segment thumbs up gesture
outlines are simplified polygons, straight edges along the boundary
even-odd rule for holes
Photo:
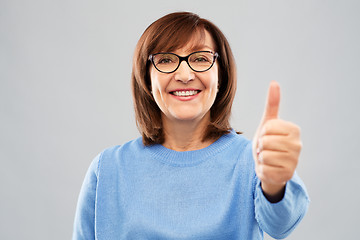
[[[300,129],[296,124],[279,119],[278,114],[280,99],[280,88],[277,82],[272,81],[269,88],[268,95],[263,117],[254,137],[253,144],[253,154],[255,161],[255,170],[257,175],[261,182],[262,189],[266,197],[271,201],[279,201],[283,196],[285,188],[286,182],[292,178],[297,165],[302,145],[300,138]]]

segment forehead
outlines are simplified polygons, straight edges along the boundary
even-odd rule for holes
[[[155,48],[155,52],[169,52],[182,53],[186,52],[186,53],[199,50],[211,50],[216,51],[216,45],[214,40],[210,33],[206,30],[202,28],[198,28],[190,33],[176,34],[162,39]]]
[[[190,52],[200,50],[211,50],[215,51],[215,44],[213,39],[209,32],[205,30],[201,31],[203,32],[197,32],[193,34],[187,43],[177,49],[173,51],[180,52]]]

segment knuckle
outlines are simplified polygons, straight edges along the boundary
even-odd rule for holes
[[[301,131],[301,130],[299,126],[295,124],[292,124],[291,129],[292,133],[297,136],[299,136]]]
[[[298,141],[295,146],[296,150],[300,151],[301,150],[303,145],[301,141]]]
[[[294,141],[293,141],[291,149],[296,153],[299,153],[301,151],[302,147],[302,142],[300,140],[296,140]]]

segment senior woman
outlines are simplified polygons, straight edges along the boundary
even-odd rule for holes
[[[277,115],[280,97],[279,85],[275,82],[271,82],[263,119],[252,142],[231,128],[229,119],[236,88],[236,73],[234,59],[228,42],[223,34],[214,24],[190,12],[178,12],[166,15],[153,23],[145,30],[136,47],[133,64],[132,85],[136,122],[142,137],[121,145],[105,149],[93,160],[86,175],[79,197],[74,225],[73,239],[263,239],[263,231],[276,238],[284,238],[292,232],[306,213],[309,201],[304,185],[295,172],[301,147],[299,128],[292,123],[281,120]]]

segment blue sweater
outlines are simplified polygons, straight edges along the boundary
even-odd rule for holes
[[[168,149],[160,145],[144,146],[140,137],[121,146],[116,146],[105,150],[94,159],[88,170],[80,192],[74,223],[73,240],[90,239],[106,240],[119,239],[201,239],[205,240],[222,239],[230,240],[235,239],[249,240],[254,239],[263,239],[263,230],[275,238],[283,238],[289,235],[304,216],[307,210],[309,201],[304,185],[297,174],[287,183],[284,198],[279,203],[270,203],[264,196],[260,186],[260,182],[254,171],[254,162],[251,149],[251,142],[240,135],[232,132],[223,136],[211,145],[203,149],[193,151],[179,152]]]

